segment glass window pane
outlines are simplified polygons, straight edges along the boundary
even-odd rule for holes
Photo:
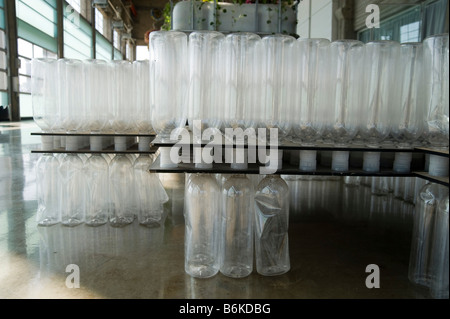
[[[8,88],[7,80],[7,76],[6,72],[0,72],[0,90],[7,90]]]
[[[6,69],[7,67],[7,61],[6,52],[2,51],[0,51],[0,69]]]
[[[18,41],[18,54],[21,56],[26,57],[31,59],[33,56],[33,44],[25,40],[19,38]]]
[[[29,94],[19,94],[20,112],[21,117],[31,117],[33,116],[32,107],[32,102],[31,95]]]
[[[102,13],[97,9],[95,9],[95,26],[96,30],[102,34],[103,34],[103,23],[104,18]]]
[[[19,91],[23,93],[31,93],[31,78],[26,76],[19,75]]]
[[[31,76],[31,64],[30,62],[31,60],[21,57],[19,57],[20,61],[21,61],[21,65],[19,69],[19,74]]]

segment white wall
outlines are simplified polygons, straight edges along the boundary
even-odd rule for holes
[[[335,40],[336,26],[336,20],[334,13],[337,7],[337,0],[302,0],[298,7],[298,18],[297,33],[300,37],[309,38],[325,38],[331,40]]]

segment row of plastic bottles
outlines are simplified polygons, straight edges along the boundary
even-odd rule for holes
[[[223,275],[235,278],[241,278],[249,275],[253,272],[254,257],[256,260],[256,269],[259,274],[267,276],[280,275],[290,270],[290,263],[288,237],[289,215],[289,191],[286,182],[278,175],[267,175],[254,187],[254,183],[245,174],[219,175],[195,173],[189,174],[186,179],[184,212],[185,220],[185,272],[193,277],[204,278],[212,277],[220,271]]]
[[[198,31],[187,34],[177,31],[156,31],[149,34],[149,61],[136,62],[87,60],[47,60],[37,59],[32,61],[32,91],[34,118],[44,132],[70,131],[123,133],[133,130],[146,134],[153,129],[164,139],[169,139],[174,129],[184,128],[186,124],[201,130],[209,129],[225,134],[225,128],[260,129],[277,129],[279,139],[286,139],[305,145],[314,145],[320,142],[344,146],[350,143],[378,147],[385,144],[409,148],[416,145],[429,144],[434,147],[448,147],[449,83],[449,47],[448,34],[432,36],[419,43],[400,43],[392,41],[376,41],[365,44],[355,40],[296,39],[291,36],[278,34],[261,37],[256,34],[243,32],[226,35],[213,31]]]
[[[449,299],[449,192],[448,187],[433,183],[429,183],[420,190],[415,212],[414,216],[413,231],[408,277],[411,282],[423,286],[428,287],[433,298],[442,299]]]
[[[133,154],[120,152],[126,150],[126,139],[116,138],[115,148],[118,153],[112,154],[102,154],[102,137],[91,137],[91,151],[98,151],[87,154],[81,154],[77,152],[80,146],[77,136],[66,137],[66,154],[43,153],[36,165],[38,210],[36,216],[38,225],[48,226],[60,223],[66,226],[76,226],[84,223],[90,226],[98,226],[108,223],[112,226],[119,227],[131,224],[137,218],[140,224],[151,227],[159,225],[164,219],[164,203],[168,201],[168,197],[157,175],[149,173],[149,167],[153,162],[154,156],[144,152],[150,150],[148,138],[139,138],[139,150],[143,152],[137,157]],[[43,147],[51,150],[53,145],[53,139],[46,137]]]
[[[160,136],[168,138],[174,128],[184,125],[186,116],[191,127],[216,130],[223,132],[225,128],[259,129],[277,128],[279,138],[286,138],[305,145],[313,145],[320,141],[340,146],[356,143],[377,147],[384,143],[396,143],[403,148],[427,142],[436,147],[448,147],[448,34],[429,37],[421,43],[402,44],[391,41],[378,41],[365,44],[354,40],[297,39],[286,35],[271,35],[262,38],[252,33],[223,34],[216,32],[193,32],[189,36],[175,31],[150,33],[150,56],[151,72],[154,77],[152,96],[155,108],[153,127]]]
[[[149,98],[149,61],[136,61],[132,63],[124,60],[116,61],[106,61],[95,59],[88,60],[39,58],[31,61],[31,89],[34,120],[44,133],[77,133],[81,132],[96,133],[106,132],[111,133],[127,133],[131,131],[142,134],[148,134],[153,133],[151,123],[152,109]]]

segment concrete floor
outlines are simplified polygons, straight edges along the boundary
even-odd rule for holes
[[[31,120],[18,123],[0,122],[0,298],[146,298],[150,299],[207,298],[217,299],[242,298],[297,299],[430,298],[426,289],[412,285],[407,278],[412,220],[414,206],[390,197],[373,196],[367,187],[347,187],[339,180],[302,180],[288,181],[291,194],[291,209],[289,234],[291,269],[287,274],[276,277],[264,277],[255,273],[244,279],[231,279],[219,274],[209,279],[194,279],[184,273],[184,227],[183,212],[184,174],[163,174],[161,178],[170,197],[167,207],[168,215],[164,227],[151,229],[139,225],[137,221],[123,228],[113,228],[107,225],[94,228],[83,225],[72,228],[57,225],[50,227],[37,227],[35,220],[36,203],[34,166],[40,155],[30,151],[39,148],[40,138],[29,134],[40,131]],[[368,289],[365,284],[368,264],[377,264],[380,269],[380,288]],[[80,268],[80,288],[68,288],[65,283],[72,270],[66,267],[75,264]]]

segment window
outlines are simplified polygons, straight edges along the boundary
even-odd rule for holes
[[[79,13],[81,13],[81,7],[80,0],[66,0],[67,4],[73,8],[73,9]]]
[[[115,48],[120,50],[120,35],[118,31],[114,30],[113,35],[113,45]]]
[[[420,28],[421,22],[421,11],[420,6],[418,6],[401,13],[395,16],[381,21],[380,28],[367,29],[358,33],[358,38],[360,41],[367,42],[378,40],[390,40],[402,42],[421,42],[421,36]]]
[[[64,32],[64,57],[68,58],[79,59],[90,59],[92,56],[92,29],[90,24],[82,17],[73,15],[70,10],[66,10],[68,5],[65,5],[64,12],[63,26]]]
[[[104,27],[104,18],[102,13],[96,8],[95,11],[95,27],[98,32],[103,35]]]
[[[6,43],[6,35],[4,30],[5,28],[4,5],[3,0],[0,0],[0,106],[4,106],[8,105],[8,96],[7,91],[8,87],[7,66]]]
[[[20,0],[16,0],[17,26],[18,37],[19,37],[55,53],[57,50],[57,25],[56,0],[36,0],[30,1]]]
[[[19,96],[21,108],[20,109],[21,117],[32,117],[31,92],[31,60],[34,58],[51,58],[56,59],[57,57],[56,53],[52,52],[32,43],[20,38],[18,40],[18,53],[20,61],[19,76]]]
[[[419,21],[417,21],[400,27],[400,42],[404,43],[407,42],[420,42],[420,25]]]
[[[149,52],[147,46],[136,46],[136,60],[148,60],[149,58],[148,56]]]
[[[96,58],[98,59],[107,60],[111,60],[112,58],[113,51],[113,47],[111,43],[102,35],[98,32],[96,34]]]

